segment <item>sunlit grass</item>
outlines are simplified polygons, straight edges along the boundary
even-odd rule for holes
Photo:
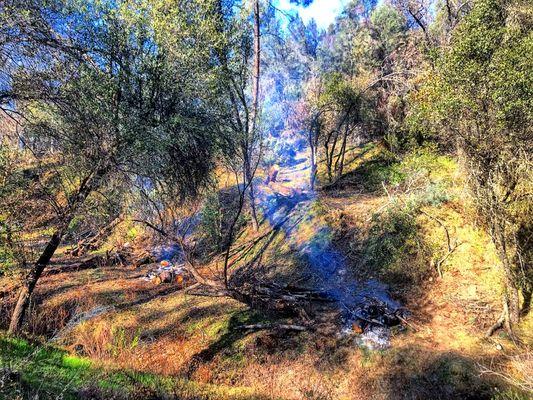
[[[141,398],[142,393],[163,396],[176,396],[181,399],[259,399],[252,389],[201,384],[182,379],[161,377],[156,375],[137,372],[133,370],[114,371],[97,366],[87,359],[70,355],[61,349],[50,346],[35,345],[21,339],[15,339],[0,335],[0,365],[3,369],[4,378],[10,377],[8,381],[3,380],[4,386],[0,387],[0,397],[30,394],[43,399],[50,399],[60,397],[68,399],[77,399],[85,390],[90,390],[94,393],[100,393],[101,399],[107,394],[121,398]]]

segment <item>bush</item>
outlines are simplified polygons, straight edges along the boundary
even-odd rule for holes
[[[377,273],[386,282],[394,285],[419,284],[430,271],[428,260],[432,252],[419,233],[419,228],[413,215],[414,210],[406,206],[395,205],[380,214],[375,214],[372,219],[373,225],[364,244],[364,256],[365,262],[372,271]]]
[[[202,232],[204,242],[210,251],[219,251],[222,249],[224,236],[222,230],[223,217],[221,204],[218,193],[214,193],[209,195],[206,199],[201,214],[201,220],[199,232]]]
[[[8,223],[0,217],[0,276],[5,275],[11,273],[15,271],[18,265],[17,254],[17,250],[15,246],[16,240]]]

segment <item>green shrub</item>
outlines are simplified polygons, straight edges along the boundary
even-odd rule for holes
[[[133,332],[123,327],[113,327],[112,331],[113,341],[109,346],[109,350],[114,358],[116,357],[126,350],[132,350],[139,345],[141,331],[139,327]]]
[[[14,272],[18,264],[17,259],[17,255],[14,246],[15,239],[8,224],[0,216],[0,276],[8,274]]]
[[[432,250],[424,241],[420,234],[412,209],[406,206],[396,204],[382,213],[373,215],[373,225],[364,244],[364,256],[365,262],[370,269],[377,274],[389,284],[417,284],[428,274],[429,270],[428,260]]]
[[[492,398],[492,400],[526,400],[530,399],[529,395],[519,393],[519,392],[512,389],[510,389],[503,391],[498,391]]]
[[[204,241],[210,251],[220,251],[222,248],[224,236],[222,231],[223,217],[222,208],[218,193],[213,193],[208,196],[205,201],[201,214],[200,232],[202,232]]]

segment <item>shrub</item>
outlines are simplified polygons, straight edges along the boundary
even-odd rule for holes
[[[406,206],[394,205],[381,214],[375,214],[372,219],[373,225],[364,244],[363,251],[365,262],[371,270],[376,272],[389,284],[418,284],[429,272],[429,265],[427,261],[432,253],[429,245],[425,243],[419,232],[419,228],[413,215],[413,209]]]
[[[222,209],[218,193],[213,193],[208,196],[205,201],[201,214],[201,222],[199,232],[202,232],[203,238],[208,250],[213,251],[220,251],[222,248],[224,236],[222,230],[223,217],[222,213]]]

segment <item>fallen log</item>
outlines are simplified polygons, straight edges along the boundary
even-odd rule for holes
[[[108,264],[109,260],[106,256],[98,255],[87,257],[76,262],[72,262],[68,263],[55,267],[51,267],[43,273],[43,276],[49,276],[67,272],[72,272],[85,270],[98,268]]]
[[[276,316],[293,317],[300,317],[312,312],[313,306],[316,302],[335,302],[327,293],[303,288],[289,287],[288,285],[282,286],[272,282],[264,282],[256,281],[254,282],[249,282],[233,287],[228,291],[231,297],[247,305],[252,308],[274,313]]]

